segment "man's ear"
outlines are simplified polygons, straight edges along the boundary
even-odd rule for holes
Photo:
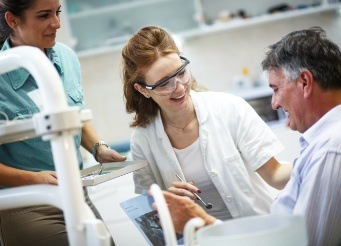
[[[144,88],[138,84],[136,82],[134,85],[134,88],[138,91],[144,96],[147,98],[150,98],[149,92]]]
[[[299,77],[299,81],[302,85],[303,93],[304,98],[308,98],[312,95],[314,84],[314,78],[312,73],[308,70],[303,70],[300,75]]]
[[[5,14],[5,19],[8,25],[14,30],[18,26],[20,19],[11,12],[9,11],[8,10]]]

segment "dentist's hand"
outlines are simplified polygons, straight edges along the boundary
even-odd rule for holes
[[[173,182],[171,187],[168,188],[168,192],[172,193],[176,195],[182,196],[186,196],[190,198],[192,200],[197,200],[197,199],[193,193],[201,194],[201,190],[197,188],[194,184],[194,181],[186,182],[179,181],[181,182],[179,182]]]
[[[111,162],[119,162],[124,161],[128,158],[124,156],[122,156],[116,151],[107,147],[106,145],[102,145],[98,147],[96,155],[97,155],[97,159],[100,163]]]

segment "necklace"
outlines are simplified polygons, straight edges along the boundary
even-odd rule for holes
[[[186,133],[185,128],[186,130],[186,127],[197,117],[192,118],[184,127],[178,127],[174,125],[169,123],[169,122],[166,121],[167,124],[173,127],[182,131],[182,133]]]

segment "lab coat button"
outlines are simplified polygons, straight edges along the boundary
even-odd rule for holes
[[[233,200],[232,196],[226,196],[225,198],[227,202],[231,202]]]
[[[249,189],[243,189],[243,191],[245,194],[249,194]]]
[[[211,177],[213,177],[217,176],[217,173],[213,171],[211,173]]]

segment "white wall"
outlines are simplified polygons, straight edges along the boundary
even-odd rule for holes
[[[315,25],[323,27],[326,31],[328,36],[341,47],[341,19],[340,15],[333,12],[327,12],[285,20],[228,31],[217,34],[191,40],[184,44],[184,53],[191,61],[191,69],[198,82],[211,90],[222,91],[228,90],[232,85],[232,77],[238,74],[243,66],[247,66],[250,70],[252,76],[256,78],[259,76],[259,65],[263,57],[267,46],[277,41],[286,34],[292,31],[309,27]],[[93,111],[94,117],[92,122],[103,139],[109,142],[119,141],[128,139],[132,131],[129,125],[133,116],[126,114],[123,100],[122,85],[120,78],[120,51],[80,58],[83,76],[83,86],[86,99],[87,107]]]

